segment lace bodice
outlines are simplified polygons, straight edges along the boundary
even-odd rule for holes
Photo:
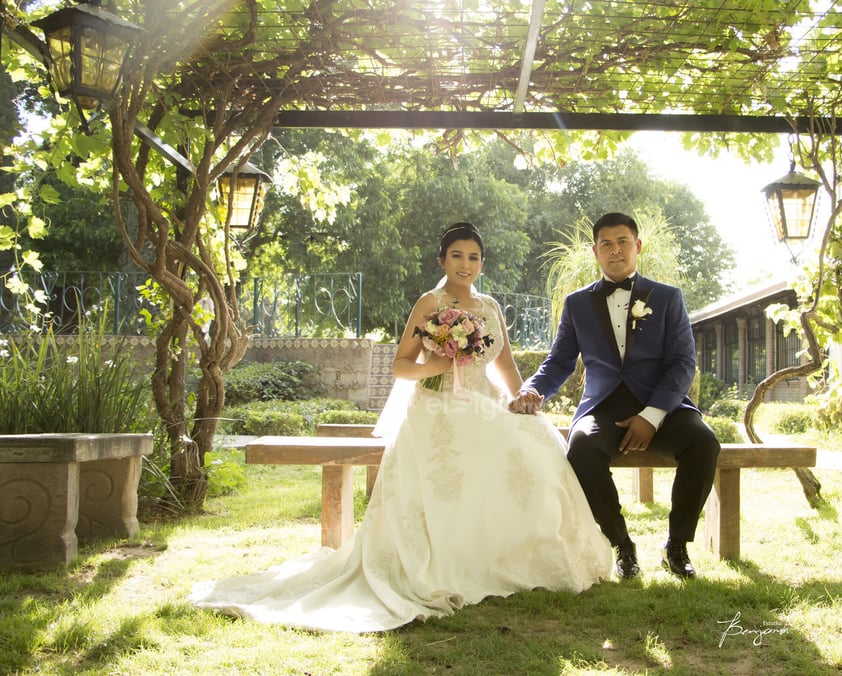
[[[504,329],[500,324],[495,301],[489,296],[482,294],[476,294],[482,305],[482,312],[475,313],[485,319],[485,333],[492,338],[494,342],[486,348],[483,355],[472,364],[463,366],[463,384],[465,388],[496,398],[503,396],[503,392],[488,378],[487,366],[499,355],[503,348],[503,342],[502,338]],[[453,373],[452,369],[444,374],[442,382],[442,391],[452,391],[453,385]],[[445,294],[443,289],[437,289],[433,292],[439,305],[445,305]]]

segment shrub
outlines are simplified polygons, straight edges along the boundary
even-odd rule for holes
[[[720,443],[739,443],[744,441],[743,437],[736,423],[731,419],[726,417],[706,416],[705,421],[714,431]]]
[[[694,374],[694,378],[691,384],[688,394],[689,399],[694,402],[698,407],[698,402],[700,397],[701,381],[701,374],[699,368],[697,367]]]
[[[698,401],[695,402],[702,411],[709,411],[715,402],[723,397],[726,391],[727,387],[725,383],[717,378],[713,373],[708,372],[701,375],[699,385]]]
[[[307,383],[307,378],[314,370],[311,364],[298,361],[283,362],[247,363],[231,369],[225,376],[225,395],[227,404],[234,405],[260,401],[283,400],[287,401],[305,399],[319,394],[319,388]]]
[[[287,435],[292,436],[303,435],[307,433],[307,425],[305,419],[298,413],[281,408],[273,408],[250,406],[245,409],[242,430],[237,433],[251,435]]]
[[[709,409],[709,413],[711,416],[728,418],[735,421],[743,420],[746,406],[746,402],[733,399],[720,399],[712,404]]]
[[[318,417],[318,423],[335,424],[375,424],[379,417],[379,413],[375,411],[357,410],[352,410],[345,409],[341,410],[330,410],[322,412]]]
[[[212,497],[232,494],[246,486],[245,466],[242,460],[242,453],[231,449],[219,449],[205,454],[205,466],[208,478],[208,496]]]
[[[801,408],[787,407],[774,422],[774,430],[779,433],[784,434],[801,434],[807,432],[813,425],[813,414],[811,410]]]
[[[367,413],[359,410],[355,404],[347,400],[319,397],[300,401],[260,401],[233,407],[226,407],[219,425],[221,432],[244,435],[300,435],[315,434],[315,429],[318,422],[323,422],[322,415],[327,411],[346,411],[350,414]]]
[[[113,433],[146,432],[153,428],[150,390],[147,377],[140,372],[132,358],[130,350],[123,349],[122,339],[106,348],[104,339],[106,326],[104,319],[99,322],[80,321],[78,334],[57,339],[50,327],[44,335],[28,334],[0,342],[0,433],[11,434],[56,433]]]
[[[814,425],[819,429],[826,431],[836,431],[842,428],[842,386],[837,382],[832,385],[827,391],[819,395],[812,395],[805,399],[805,403],[807,403],[815,414],[815,420]]]

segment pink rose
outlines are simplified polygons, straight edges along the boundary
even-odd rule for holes
[[[428,337],[422,337],[422,343],[425,348],[437,354],[442,355],[440,346]]]
[[[468,354],[463,356],[456,359],[456,364],[462,366],[472,364],[475,358],[473,354]]]
[[[469,318],[465,318],[462,323],[462,326],[467,334],[473,333],[475,329],[475,325]]]
[[[439,313],[438,318],[439,322],[446,325],[451,326],[456,323],[462,312],[454,308],[448,308]]]
[[[458,343],[454,340],[448,340],[443,346],[444,355],[449,358],[453,358],[457,355],[459,348]]]

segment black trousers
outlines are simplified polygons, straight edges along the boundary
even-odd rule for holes
[[[596,521],[613,546],[623,543],[629,536],[610,465],[620,454],[618,448],[626,430],[615,425],[617,421],[623,420],[640,412],[644,407],[623,384],[590,414],[579,419],[569,432],[568,458],[581,484]],[[693,540],[700,515],[713,483],[720,446],[714,433],[696,410],[680,409],[667,416],[650,443],[649,449],[675,460],[677,467],[672,487],[671,506],[669,517],[669,537],[674,540],[688,542]]]

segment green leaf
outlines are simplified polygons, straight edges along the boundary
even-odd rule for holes
[[[44,203],[51,204],[59,204],[61,200],[61,197],[59,193],[52,185],[46,184],[42,184],[39,189],[39,197]]]
[[[38,252],[32,251],[24,251],[21,258],[24,266],[32,267],[35,271],[39,271],[42,269],[43,265],[39,258]]]
[[[27,234],[33,239],[43,239],[47,234],[46,224],[43,219],[33,215],[29,219],[27,227]]]
[[[7,250],[14,247],[16,239],[16,234],[14,230],[8,226],[0,225],[0,251]]]

